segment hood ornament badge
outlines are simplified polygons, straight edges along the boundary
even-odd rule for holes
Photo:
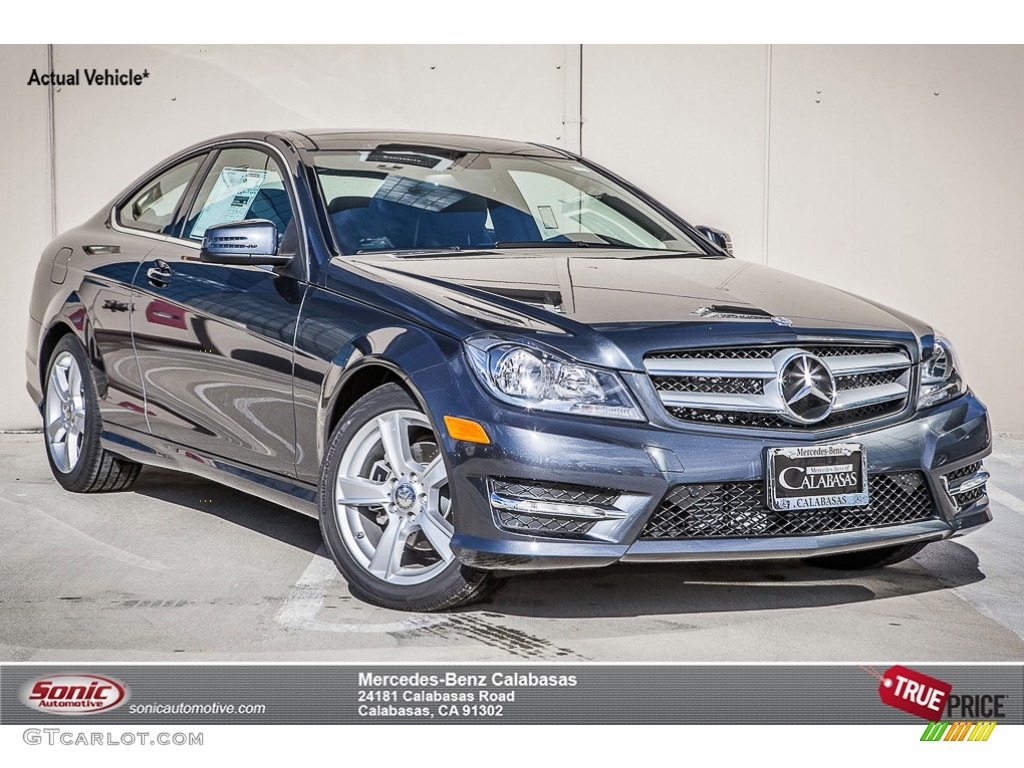
[[[782,327],[789,327],[793,325],[793,322],[790,318],[782,316],[772,316],[771,321],[775,324]]]

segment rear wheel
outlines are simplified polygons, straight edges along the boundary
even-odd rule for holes
[[[319,494],[319,510],[322,533],[330,553],[356,596],[373,604],[401,610],[422,611],[441,610],[475,601],[493,589],[495,582],[489,574],[463,565],[455,556],[450,545],[454,533],[452,501],[446,466],[439,442],[427,418],[413,398],[397,384],[386,384],[357,401],[336,428],[324,461]]]
[[[125,490],[133,484],[141,469],[140,465],[115,456],[100,445],[101,422],[96,387],[84,349],[73,335],[69,334],[60,339],[52,353],[47,369],[43,410],[45,440],[48,460],[55,479],[67,490],[84,493]]]
[[[821,567],[840,570],[858,570],[879,568],[895,564],[908,559],[920,552],[928,544],[926,542],[901,545],[877,549],[830,555],[808,559],[809,563]]]

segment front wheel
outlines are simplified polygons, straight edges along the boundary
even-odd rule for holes
[[[413,398],[397,384],[386,384],[356,401],[335,430],[324,461],[319,492],[319,512],[322,534],[332,557],[357,597],[382,607],[413,611],[435,611],[479,600],[495,586],[490,574],[463,565],[455,556],[450,545],[454,533],[452,501],[445,462],[440,443],[427,418]]]

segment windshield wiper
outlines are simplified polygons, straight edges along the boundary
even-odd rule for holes
[[[657,250],[652,250],[646,253],[622,257],[632,260],[667,258],[690,257],[719,258],[717,255],[713,255],[700,251],[673,250],[667,249],[659,249]]]
[[[644,259],[667,258],[695,256],[700,257],[706,257],[710,254],[700,251],[696,251],[672,249],[659,249],[620,243],[599,244],[586,241],[506,241],[496,243],[492,248],[497,249],[532,248],[591,248],[608,250],[612,249],[638,251],[638,254],[622,257],[632,259]]]
[[[500,241],[495,243],[493,247],[497,249],[532,248],[576,248],[589,247],[589,244],[578,241]]]
[[[458,246],[447,246],[443,247],[434,247],[399,249],[365,249],[356,251],[354,255],[366,255],[377,254],[400,255],[431,254],[436,253],[458,252],[464,250]]]
[[[609,243],[595,243],[587,241],[577,241],[569,240],[567,241],[503,241],[495,243],[492,247],[496,249],[531,248],[595,248],[599,249],[620,248],[635,250],[647,250],[642,247],[619,242]]]

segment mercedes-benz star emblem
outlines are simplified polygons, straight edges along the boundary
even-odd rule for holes
[[[783,401],[788,412],[786,416],[793,422],[806,424],[819,422],[828,416],[834,406],[836,395],[836,387],[832,373],[822,361],[811,353],[795,350],[779,369],[778,379]]]
[[[408,483],[403,483],[397,487],[394,493],[395,504],[403,511],[408,511],[414,506],[416,499],[416,492],[414,487]]]

